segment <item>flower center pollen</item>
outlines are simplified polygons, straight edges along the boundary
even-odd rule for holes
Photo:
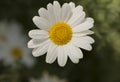
[[[11,51],[12,56],[16,58],[20,58],[22,56],[22,52],[21,49],[17,48],[13,48]]]
[[[50,30],[49,33],[50,38],[54,44],[55,43],[57,45],[65,45],[66,44],[71,40],[72,36],[72,31],[71,27],[67,24],[63,22],[59,22],[55,24],[54,24]]]

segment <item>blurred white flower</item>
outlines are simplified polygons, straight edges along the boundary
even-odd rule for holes
[[[35,79],[31,78],[30,81],[31,82],[68,82],[64,79],[61,79],[56,76],[52,76],[45,72],[40,79]]]
[[[0,31],[1,29],[0,34],[1,38],[0,39],[0,44],[3,46],[0,46],[1,50],[0,51],[1,56],[0,57],[0,61],[1,59],[4,63],[4,65],[9,65],[14,66],[16,65],[16,61],[19,61],[23,64],[29,67],[33,66],[34,64],[34,59],[31,57],[30,52],[31,50],[27,48],[26,41],[27,43],[27,36],[26,38],[24,34],[23,36],[23,32],[22,34],[20,27],[21,29],[21,25],[15,22],[10,22],[4,21],[3,23],[3,20],[0,24]]]
[[[29,41],[28,46],[30,48],[34,48],[32,54],[36,57],[40,56],[46,53],[47,52],[46,58],[46,62],[49,63],[53,63],[58,57],[58,64],[61,66],[65,66],[66,63],[68,58],[69,57],[73,63],[78,63],[79,61],[79,59],[83,58],[83,54],[80,48],[90,51],[92,48],[91,44],[94,43],[94,39],[87,35],[93,34],[94,32],[90,30],[93,26],[94,21],[91,17],[85,18],[85,12],[83,11],[83,7],[79,5],[76,8],[75,5],[73,2],[68,3],[64,3],[61,7],[58,1],[54,1],[52,5],[50,2],[47,6],[47,9],[43,8],[40,8],[39,11],[38,10],[40,16],[36,16],[32,19],[35,24],[39,29],[30,31],[29,34],[29,36],[33,39]]]

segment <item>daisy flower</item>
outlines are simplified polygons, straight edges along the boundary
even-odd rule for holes
[[[81,5],[75,6],[76,5],[72,2],[68,3],[64,3],[61,7],[58,1],[54,1],[52,5],[50,2],[47,6],[47,9],[43,8],[40,8],[38,12],[40,16],[34,16],[33,19],[34,24],[40,29],[31,30],[29,33],[29,37],[30,37],[33,39],[28,42],[28,47],[30,48],[34,48],[32,52],[33,56],[37,57],[42,55],[46,53],[47,51],[46,58],[46,62],[51,64],[52,63],[57,59],[60,66],[65,66],[66,63],[68,58],[69,57],[73,63],[78,63],[79,61],[79,59],[83,58],[83,54],[81,50],[82,49],[88,50],[88,51],[92,50],[92,48],[91,44],[94,43],[94,39],[87,35],[93,34],[94,32],[90,30],[93,26],[94,21],[93,19],[89,17],[85,18],[85,11],[84,13],[83,8]]]
[[[9,65],[14,66],[16,65],[16,61],[18,60],[23,64],[29,67],[33,66],[34,62],[34,59],[31,57],[30,52],[31,50],[27,48],[26,41],[27,43],[27,39],[23,34],[22,36],[21,29],[20,30],[21,26],[15,22],[7,23],[9,22],[6,21],[2,22],[1,28],[4,28],[4,32],[0,34],[2,35],[0,36],[4,36],[5,39],[2,39],[0,40],[0,44],[2,44],[2,46],[0,47],[2,50],[0,51],[1,57],[0,55],[0,60],[2,60],[5,66],[6,64],[7,66]],[[4,42],[2,41],[4,40]]]
[[[60,79],[56,76],[52,76],[45,72],[40,79],[35,79],[31,78],[30,81],[31,82],[66,82],[66,80],[64,79]]]

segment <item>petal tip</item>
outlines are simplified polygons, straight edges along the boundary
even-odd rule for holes
[[[60,67],[64,67],[66,65],[62,64],[64,65],[60,64],[59,65]]]
[[[35,57],[39,57],[41,55],[36,54],[33,50],[32,53],[32,55]]]
[[[29,48],[32,48],[31,41],[31,39],[27,44],[28,49]]]

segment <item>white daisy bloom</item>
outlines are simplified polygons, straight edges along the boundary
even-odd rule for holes
[[[30,81],[31,82],[68,82],[64,79],[60,79],[56,76],[52,76],[45,72],[40,79],[35,79],[31,78]]]
[[[89,51],[93,49],[92,48],[91,44],[94,43],[94,39],[87,35],[93,34],[94,32],[90,30],[93,26],[94,21],[91,17],[85,18],[85,12],[83,11],[83,7],[80,5],[79,5],[75,7],[75,4],[72,2],[68,3],[64,3],[61,7],[58,1],[54,1],[52,5],[50,2],[47,6],[47,9],[43,8],[40,8],[38,12],[40,16],[37,16],[33,17],[33,21],[35,24],[39,29],[29,31],[29,37],[30,37],[33,39],[28,42],[28,47],[30,48],[34,48],[32,52],[33,56],[37,57],[42,55],[46,53],[47,51],[46,58],[46,62],[49,63],[53,63],[58,57],[58,64],[63,67],[66,63],[68,58],[69,57],[73,63],[78,63],[79,61],[79,59],[83,58],[83,54],[81,50],[82,49],[84,49]],[[79,49],[80,47],[81,49]]]
[[[20,27],[21,29],[20,25],[15,22],[8,23],[7,21],[1,23],[3,24],[2,26],[4,27],[0,27],[5,29],[3,33],[1,33],[1,36],[5,36],[3,37],[5,38],[3,43],[3,39],[0,40],[0,44],[2,44],[2,46],[0,47],[2,50],[0,51],[1,57],[0,55],[0,60],[2,60],[4,64],[5,65],[9,66],[8,65],[14,66],[16,65],[16,61],[19,60],[20,60],[21,63],[29,67],[33,66],[34,64],[34,59],[31,57],[30,52],[31,50],[27,48],[26,41],[27,43],[27,38],[23,35],[22,35],[21,31]]]

